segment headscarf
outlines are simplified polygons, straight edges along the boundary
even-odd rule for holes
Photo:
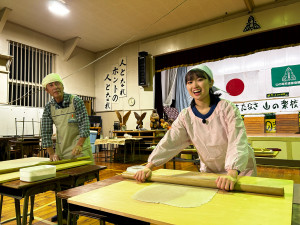
[[[203,64],[199,65],[198,65],[191,68],[188,72],[193,71],[191,70],[196,70],[198,69],[203,71],[209,76],[212,81],[213,79],[213,74],[210,68],[207,66]],[[228,92],[224,91],[221,89],[215,86],[212,86],[213,93],[214,92],[218,91],[222,91],[222,92],[226,93]]]
[[[42,82],[42,85],[45,89],[47,85],[48,84],[53,82],[57,82],[57,81],[61,83],[62,85],[63,83],[63,82],[60,76],[58,76],[60,75],[55,73],[51,73],[46,76],[44,78]]]

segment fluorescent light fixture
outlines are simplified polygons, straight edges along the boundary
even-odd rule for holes
[[[64,1],[60,0],[50,0],[48,4],[48,8],[50,11],[51,12],[55,14],[60,16],[64,16],[68,14],[70,11],[67,7]]]

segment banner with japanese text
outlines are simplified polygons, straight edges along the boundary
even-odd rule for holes
[[[119,103],[119,99],[127,96],[127,66],[126,57],[122,57],[119,61],[118,64],[112,66],[112,70],[108,73],[106,75],[104,80],[105,100],[105,110],[112,110],[112,104],[115,103]]]
[[[241,103],[235,103],[237,107],[242,115],[247,114],[269,113],[284,112],[295,112],[300,111],[299,100],[300,102],[300,97],[296,97],[296,98],[273,99],[268,100],[252,101]]]

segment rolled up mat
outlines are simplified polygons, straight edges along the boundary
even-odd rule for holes
[[[215,182],[216,178],[217,177],[209,177],[205,176],[201,177],[198,176],[194,178],[189,175],[188,177],[180,176],[158,175],[152,174],[150,178],[147,179],[148,181],[159,182],[177,184],[194,186],[205,187],[213,188],[217,188],[217,186]],[[283,196],[284,194],[284,187],[273,187],[258,185],[248,184],[244,184],[238,181],[235,185],[234,190],[238,191],[265,194]],[[132,179],[134,179],[134,173],[125,172],[121,174],[123,178]]]

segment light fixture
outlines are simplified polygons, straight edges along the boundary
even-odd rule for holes
[[[70,11],[67,7],[65,2],[62,0],[50,0],[48,4],[48,9],[53,13],[60,16],[64,16],[68,14]]]

